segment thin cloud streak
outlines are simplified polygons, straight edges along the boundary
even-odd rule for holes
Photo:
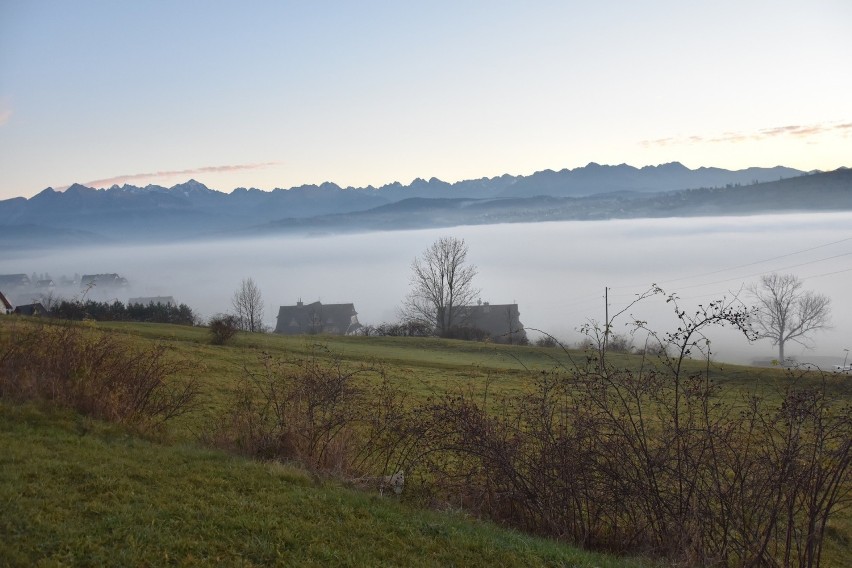
[[[717,143],[738,143],[750,141],[759,141],[781,137],[807,138],[832,133],[838,133],[845,137],[852,134],[852,123],[845,123],[831,122],[808,125],[788,125],[761,129],[752,133],[727,131],[718,136],[710,137],[695,135],[683,137],[670,137],[651,140],[644,140],[639,143],[642,147],[663,146],[661,147],[688,144]]]
[[[0,126],[4,125],[8,122],[12,115],[12,111],[8,109],[3,109],[5,110],[0,110]]]
[[[96,187],[111,186],[122,182],[126,182],[134,180],[171,177],[179,175],[194,175],[206,173],[218,173],[244,171],[254,170],[279,165],[281,162],[265,162],[259,163],[211,166],[189,169],[130,174],[123,175],[89,181],[81,184],[90,187]]]

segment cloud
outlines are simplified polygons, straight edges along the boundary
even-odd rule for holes
[[[742,132],[728,131],[716,136],[705,136],[695,135],[679,137],[672,137],[640,141],[639,144],[644,147],[710,143],[739,143],[749,141],[759,141],[782,137],[808,138],[839,131],[844,137],[852,133],[852,123],[827,122],[808,125],[789,125],[766,128],[751,132]]]
[[[190,169],[162,171],[142,173],[128,174],[106,178],[88,181],[82,184],[89,187],[105,187],[120,183],[126,183],[130,181],[159,178],[167,178],[182,175],[186,175],[191,176],[206,173],[222,173],[254,170],[272,166],[279,165],[281,162],[264,162],[262,163],[240,164],[232,165],[210,166]]]
[[[9,120],[13,112],[9,109],[0,109],[0,126],[2,126],[6,124]]]

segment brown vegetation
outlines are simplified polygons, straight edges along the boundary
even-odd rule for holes
[[[0,397],[7,399],[45,401],[98,418],[138,426],[155,427],[192,409],[197,395],[197,387],[194,380],[178,382],[173,377],[185,368],[184,364],[169,360],[165,346],[157,345],[143,349],[121,342],[116,336],[75,325],[24,325],[15,327],[0,339]]]
[[[239,320],[236,316],[228,314],[218,314],[210,319],[208,323],[208,327],[210,334],[210,340],[213,345],[223,345],[229,342],[236,334],[240,328]]]
[[[246,371],[223,421],[212,428],[208,440],[219,446],[256,458],[298,461],[314,471],[331,472],[351,480],[379,480],[398,471],[398,465],[407,455],[405,448],[408,412],[403,393],[392,387],[380,368],[366,367],[346,369],[336,357],[329,360],[322,346],[316,344],[307,358],[283,362],[265,353],[259,372]]]
[[[823,389],[787,387],[779,404],[757,396],[742,398],[724,392],[703,373],[684,373],[683,362],[696,353],[707,353],[703,330],[709,325],[732,325],[747,332],[747,314],[723,303],[713,303],[690,316],[676,308],[682,324],[678,331],[660,338],[659,359],[646,358],[638,370],[616,368],[592,356],[575,368],[534,375],[527,395],[489,399],[487,393],[467,391],[409,405],[377,369],[346,369],[337,361],[315,356],[285,364],[266,356],[262,373],[248,373],[223,426],[216,431],[219,442],[255,457],[297,460],[316,470],[336,472],[349,478],[391,480],[391,474],[405,470],[406,490],[426,503],[463,508],[524,530],[563,539],[586,547],[654,555],[690,565],[717,566],[818,565],[829,517],[851,497],[850,462],[852,458],[852,411],[827,399]]]
[[[585,360],[566,368],[532,374],[524,394],[491,395],[488,390],[464,390],[414,402],[392,384],[380,366],[348,366],[319,344],[302,357],[284,361],[265,354],[256,370],[247,368],[226,409],[202,437],[208,443],[260,459],[298,461],[315,472],[326,472],[360,484],[405,491],[407,498],[434,506],[459,507],[517,528],[593,548],[651,555],[691,566],[818,566],[831,518],[852,496],[852,407],[832,400],[812,380],[790,381],[777,398],[729,393],[710,380],[707,326],[726,325],[750,334],[748,314],[729,303],[715,302],[688,315],[669,297],[681,322],[676,332],[662,335],[651,333],[639,366],[619,369],[606,358],[610,323],[590,333],[594,340]],[[0,339],[0,398],[45,400],[105,419],[129,423],[158,424],[191,408],[195,393],[194,383],[171,381],[181,365],[170,362],[162,345],[141,350],[99,331],[73,325],[22,325]],[[706,358],[709,367],[703,372],[684,371],[687,358]]]

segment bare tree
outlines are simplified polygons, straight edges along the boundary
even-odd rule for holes
[[[264,304],[260,290],[252,278],[242,279],[240,287],[235,292],[232,299],[232,305],[234,310],[234,314],[237,318],[240,329],[251,332],[258,332],[263,331],[263,326]]]
[[[404,319],[428,325],[442,336],[462,322],[464,311],[462,307],[473,303],[479,294],[479,290],[473,286],[473,280],[477,273],[476,267],[467,262],[468,248],[464,240],[451,237],[442,237],[436,241],[417,258],[412,263],[411,289],[403,304],[401,311]]]
[[[778,345],[779,353],[779,361],[783,362],[785,358],[784,350],[786,342],[791,341],[807,346],[807,337],[810,333],[828,327],[830,315],[830,298],[824,295],[802,290],[802,282],[793,274],[781,275],[775,273],[761,276],[760,283],[749,288],[757,303],[755,315],[753,322],[760,338],[772,339],[774,345]]]

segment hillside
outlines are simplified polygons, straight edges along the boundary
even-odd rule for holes
[[[333,480],[278,461],[253,461],[208,448],[230,420],[227,408],[245,377],[263,378],[269,357],[296,371],[298,382],[310,381],[315,369],[355,369],[368,385],[383,380],[406,395],[407,405],[427,409],[433,400],[481,400],[497,416],[506,409],[500,399],[533,393],[540,379],[555,369],[566,371],[587,358],[584,352],[424,338],[390,337],[310,337],[240,334],[230,346],[210,346],[207,329],[159,324],[94,323],[71,327],[85,333],[87,347],[101,345],[99,337],[118,342],[103,344],[106,349],[155,350],[178,365],[178,384],[197,379],[200,406],[170,422],[167,430],[150,431],[142,438],[131,428],[111,425],[73,412],[12,402],[0,387],[0,501],[0,531],[13,537],[0,540],[0,556],[14,564],[124,565],[163,561],[182,564],[305,565],[640,566],[642,562],[581,553],[569,547],[499,529],[458,513],[445,515],[419,508],[435,501],[428,491],[430,475],[406,470],[406,488],[401,497],[352,490],[347,484],[371,488],[363,479]],[[842,376],[794,375],[778,370],[684,362],[690,372],[710,371],[707,377],[726,389],[723,401],[740,401],[749,393],[764,397],[773,408],[783,401],[785,387],[821,387],[837,404],[852,399],[852,384]],[[826,567],[849,554],[849,518],[842,514],[831,519],[825,547]],[[647,363],[637,355],[613,354],[609,361],[615,369],[640,368]],[[28,320],[0,319],[4,340],[29,327]],[[26,361],[37,359],[40,347],[55,352],[48,339],[30,347]],[[369,405],[370,415],[383,416],[383,406]]]
[[[116,566],[177,564],[181,565],[302,566],[562,566],[639,567],[642,563],[584,552],[494,527],[459,514],[443,514],[413,509],[393,499],[347,489],[336,483],[316,479],[291,466],[253,462],[188,446],[171,446],[143,440],[118,428],[70,414],[9,405],[0,401],[0,527],[0,557],[8,567],[44,564]]]

